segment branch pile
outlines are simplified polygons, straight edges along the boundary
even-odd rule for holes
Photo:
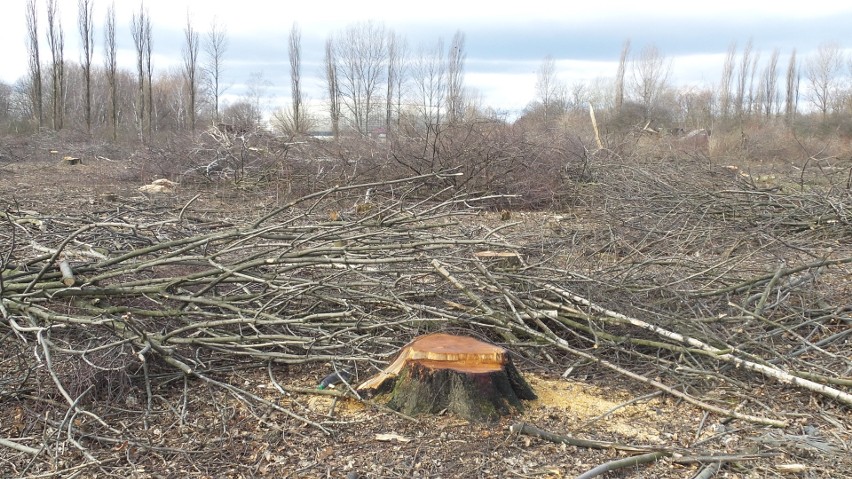
[[[357,364],[365,376],[415,334],[453,327],[506,343],[521,354],[560,363],[562,356],[591,362],[719,414],[775,426],[786,425],[784,417],[764,417],[758,404],[735,410],[719,406],[720,391],[711,402],[704,387],[686,386],[695,375],[713,379],[708,385],[731,384],[747,388],[743,377],[762,378],[804,389],[850,406],[849,358],[838,350],[848,332],[848,305],[816,305],[808,319],[790,315],[809,295],[803,284],[828,267],[846,268],[852,257],[812,258],[811,262],[762,270],[735,253],[738,247],[761,239],[740,234],[725,244],[711,244],[748,221],[771,236],[766,221],[795,230],[819,217],[828,227],[848,228],[848,215],[829,223],[809,202],[741,192],[718,192],[709,196],[642,190],[641,194],[670,209],[641,210],[626,203],[610,211],[613,227],[588,239],[598,250],[583,249],[584,259],[609,250],[620,259],[604,268],[580,267],[579,253],[543,251],[541,230],[507,234],[517,223],[487,224],[479,214],[490,198],[446,194],[435,174],[395,181],[328,189],[271,209],[248,225],[192,217],[188,210],[129,206],[77,218],[53,218],[18,209],[6,211],[1,241],[5,246],[0,281],[3,346],[38,361],[20,361],[17,383],[4,385],[4,397],[44,394],[81,413],[86,400],[115,398],[134,380],[145,385],[150,405],[152,381],[195,376],[251,402],[282,408],[235,385],[215,380],[216,373],[268,364],[333,361]],[[487,261],[482,251],[517,252],[521,262]],[[322,419],[298,416],[303,421],[328,432]],[[726,252],[709,259],[695,253],[715,248]],[[784,337],[785,347],[766,348],[766,340]],[[771,249],[759,246],[745,256],[752,259]],[[104,435],[114,427],[97,418]],[[742,213],[774,209],[765,216]],[[826,367],[802,360],[824,359]],[[577,269],[565,268],[573,256]],[[549,245],[565,245],[551,236]]]

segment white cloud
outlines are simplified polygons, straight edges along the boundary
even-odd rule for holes
[[[852,5],[834,1],[814,0],[804,5],[799,1],[776,1],[771,4],[726,0],[709,3],[674,1],[645,2],[604,0],[593,2],[555,2],[548,0],[473,2],[434,0],[412,7],[411,3],[385,0],[365,2],[334,0],[322,2],[272,2],[257,0],[144,0],[153,25],[154,65],[158,71],[177,66],[187,12],[191,13],[192,23],[204,35],[214,19],[226,28],[230,44],[226,57],[226,81],[235,85],[230,94],[241,95],[236,85],[245,82],[251,72],[263,71],[276,86],[275,92],[286,91],[286,36],[294,20],[302,26],[305,78],[318,75],[322,42],[330,34],[358,21],[378,19],[408,38],[415,49],[419,41],[447,40],[456,29],[466,33],[468,43],[467,84],[481,93],[488,104],[503,109],[522,109],[534,96],[535,72],[545,54],[556,55],[559,74],[568,84],[613,75],[621,42],[633,33],[636,50],[645,42],[655,42],[664,55],[672,55],[673,81],[708,84],[717,81],[727,45],[734,40],[743,43],[754,36],[756,47],[768,50],[783,45],[782,59],[794,45],[802,56],[822,41],[842,39],[852,20]],[[11,83],[25,75],[27,66],[24,0],[5,2],[0,23],[0,43],[6,46],[0,66],[0,80]],[[115,0],[120,65],[132,70],[134,61],[129,26],[131,17],[141,3],[131,0]],[[79,57],[79,36],[76,23],[77,1],[59,0],[66,40],[66,58],[75,62]],[[96,62],[100,64],[103,39],[102,24],[109,0],[94,0]],[[37,1],[42,32],[46,23],[43,1]],[[309,86],[315,98],[323,96],[320,84]],[[43,52],[47,45],[42,37]]]

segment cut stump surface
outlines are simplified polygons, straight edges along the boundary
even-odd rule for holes
[[[393,362],[383,371],[361,384],[358,389],[367,392],[390,393],[389,406],[409,415],[439,412],[445,409],[469,420],[493,420],[523,408],[521,401],[535,399],[536,395],[514,366],[508,351],[503,348],[468,337],[439,333],[419,337],[404,347]]]

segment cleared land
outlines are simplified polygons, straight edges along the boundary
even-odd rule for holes
[[[0,168],[2,299],[0,330],[0,476],[14,477],[346,477],[573,477],[613,459],[661,449],[665,454],[655,462],[622,469],[610,477],[684,478],[724,458],[718,477],[776,477],[800,470],[799,477],[852,478],[850,402],[852,391],[852,208],[849,161],[836,158],[733,166],[703,157],[628,159],[602,154],[592,158],[581,182],[568,182],[558,211],[512,209],[511,199],[454,190],[450,174],[323,190],[311,196],[293,193],[293,177],[243,170],[244,182],[231,177],[171,176],[179,185],[172,192],[145,195],[137,189],[159,176],[146,158],[132,158],[93,147],[51,154],[49,144],[8,146]],[[470,423],[449,415],[408,418],[385,409],[382,397],[359,401],[344,384],[329,393],[314,388],[334,368],[348,368],[362,381],[383,368],[396,350],[419,334],[435,331],[472,335],[506,347],[538,396],[522,413],[493,424]],[[515,432],[520,422],[560,436],[602,442],[578,445]],[[481,251],[515,252],[519,260],[483,259]],[[68,287],[57,265],[65,259],[76,275]],[[82,165],[61,165],[67,155],[83,158]],[[291,173],[285,157],[276,171]]]

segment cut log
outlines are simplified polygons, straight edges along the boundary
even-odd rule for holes
[[[409,415],[440,412],[446,410],[466,419],[474,421],[494,420],[523,409],[521,401],[535,399],[536,395],[512,363],[509,352],[503,348],[468,337],[439,333],[417,337],[399,352],[395,360],[383,371],[359,385],[357,389],[364,392],[380,394],[389,393],[388,406]]]
[[[70,287],[75,285],[76,279],[72,268],[67,260],[61,260],[58,265],[62,278],[62,282],[65,286]]]
[[[487,264],[493,265],[496,269],[511,270],[515,270],[523,266],[523,262],[521,257],[517,252],[511,251],[482,251],[474,253],[474,256]]]

